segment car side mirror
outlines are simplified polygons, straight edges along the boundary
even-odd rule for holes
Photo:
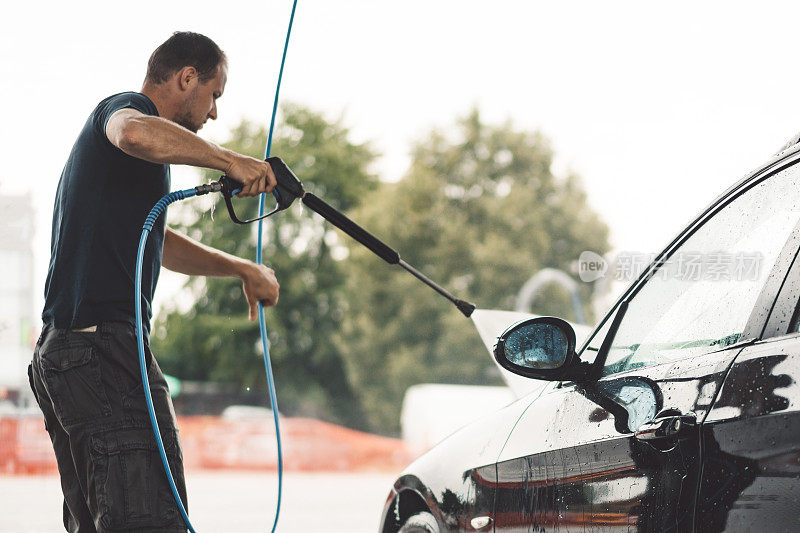
[[[538,317],[523,321],[507,329],[498,339],[494,349],[494,357],[500,366],[516,374],[531,378],[554,381],[566,380],[578,381],[585,377],[588,365],[579,362],[575,349],[576,337],[573,327],[565,320],[555,317]]]

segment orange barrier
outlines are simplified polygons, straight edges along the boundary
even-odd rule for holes
[[[400,471],[412,458],[401,440],[361,432],[313,419],[299,418],[281,418],[281,433],[283,441],[284,468],[289,471]],[[186,416],[177,418],[186,469],[239,469],[277,471],[277,450],[273,423],[271,418],[231,420],[208,416]],[[57,472],[53,451],[41,417],[33,416],[0,417],[0,473],[13,474],[40,474]]]
[[[44,429],[44,422],[42,417],[26,416],[24,417],[6,417],[0,418],[0,472],[10,474],[34,474],[57,473],[57,468],[53,451],[48,435]]]

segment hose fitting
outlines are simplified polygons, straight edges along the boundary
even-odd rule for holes
[[[221,183],[217,182],[210,182],[212,183],[196,186],[194,189],[197,196],[204,195],[213,192],[222,192],[222,187]]]

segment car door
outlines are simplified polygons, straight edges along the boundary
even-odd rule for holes
[[[694,531],[696,500],[701,474],[701,427],[737,354],[758,339],[796,251],[786,246],[800,219],[800,169],[790,161],[745,181],[717,202],[678,238],[633,285],[605,318],[579,355],[583,361],[593,362],[600,377],[584,383],[555,383],[522,415],[498,458],[494,518],[496,532],[527,531]]]
[[[760,340],[744,348],[737,356],[702,427],[702,474],[696,517],[697,530],[705,532],[748,532],[768,529],[772,532],[800,532],[800,514],[797,509],[800,498],[800,303],[800,236],[794,235],[787,247],[794,257],[790,270],[772,310]]]

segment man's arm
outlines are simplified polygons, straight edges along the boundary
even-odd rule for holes
[[[239,154],[203,139],[187,129],[174,122],[160,117],[147,115],[133,108],[126,108],[117,111],[109,117],[105,133],[110,142],[128,155],[159,164],[183,164],[219,170],[244,184],[240,196],[253,196],[263,192],[271,192],[276,182],[271,167],[267,162]]]
[[[257,319],[257,304],[260,300],[265,307],[277,304],[279,293],[279,285],[272,270],[265,266],[256,264],[204,245],[167,227],[163,248],[163,266],[170,270],[189,275],[197,275],[219,277],[236,277],[242,280],[244,293],[250,309],[249,316],[251,321]]]

